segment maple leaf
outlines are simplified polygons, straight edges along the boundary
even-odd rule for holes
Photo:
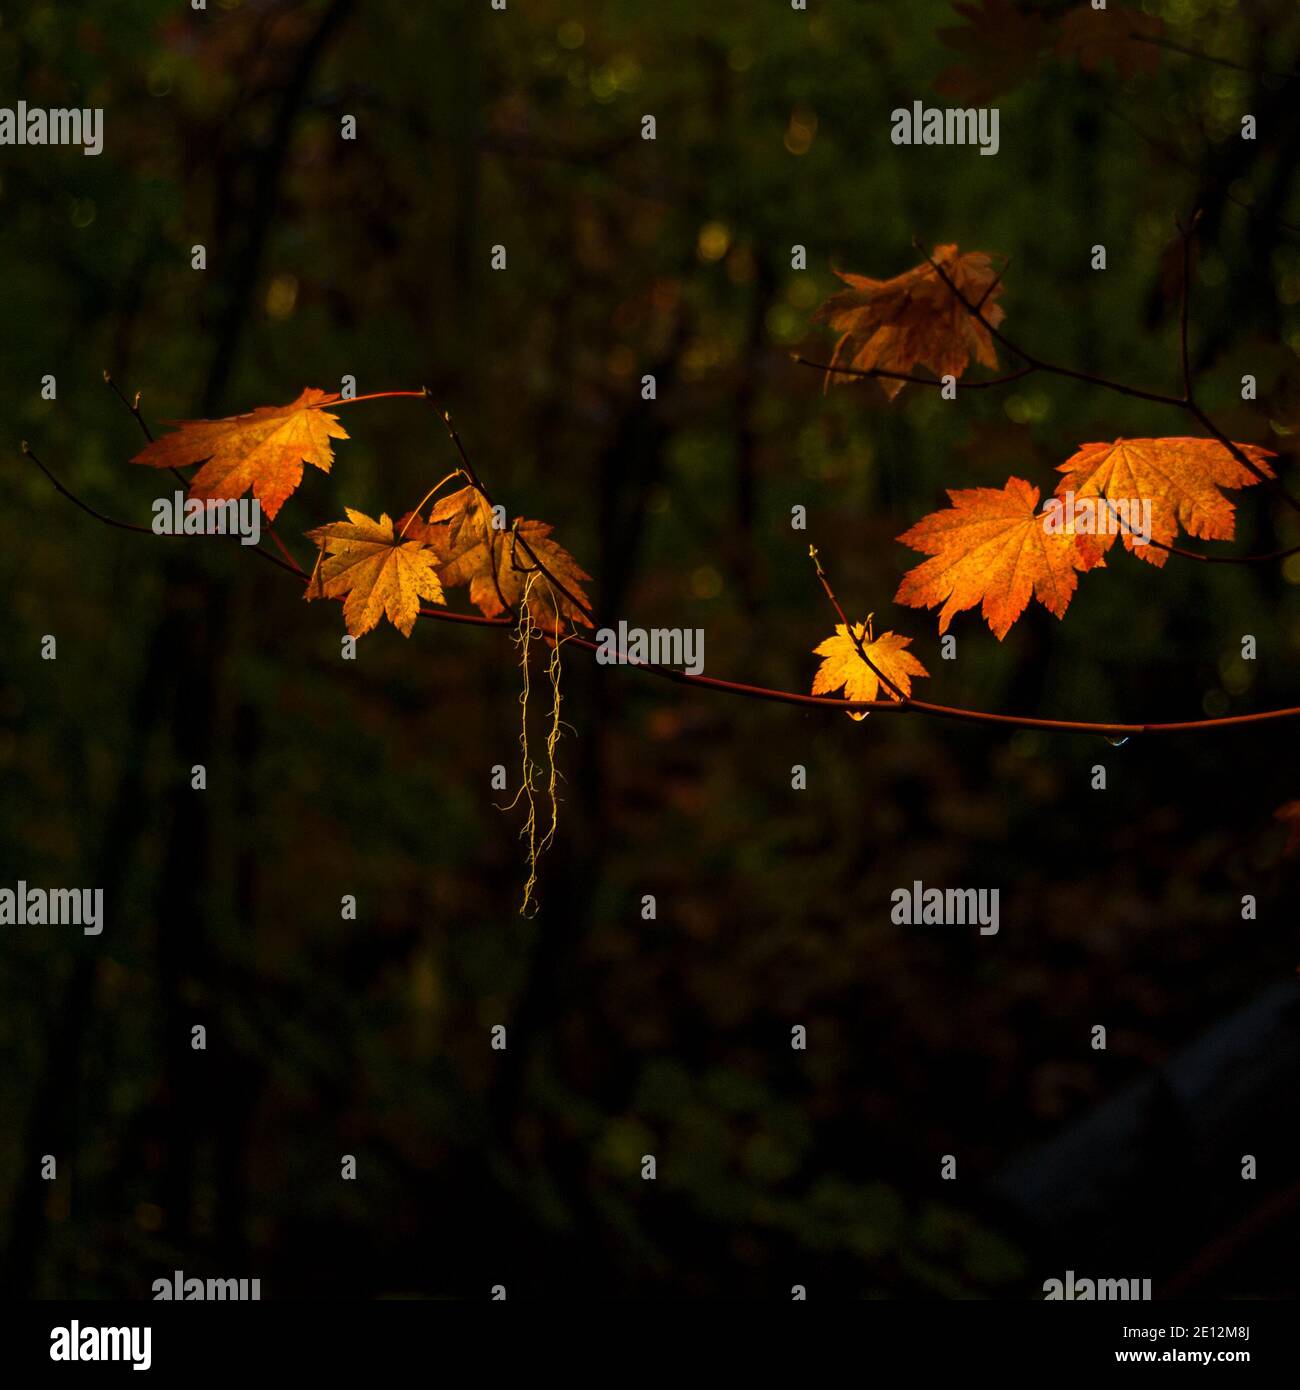
[[[427,521],[409,516],[401,519],[407,535],[420,538],[437,556],[438,576],[446,589],[468,584],[470,599],[486,617],[496,617],[522,601],[530,574],[536,567],[529,550],[563,589],[557,587],[542,573],[528,591],[528,608],[535,624],[547,635],[552,635],[566,622],[591,628],[592,624],[582,605],[590,605],[582,584],[591,578],[568,551],[551,538],[552,527],[544,522],[517,518],[511,531],[493,527],[492,512],[475,487],[466,487],[434,503]]]
[[[1057,497],[1073,491],[1076,500],[1104,498],[1113,503],[1150,503],[1150,537],[1166,546],[1174,542],[1180,525],[1189,535],[1208,540],[1231,540],[1235,532],[1235,506],[1219,489],[1247,487],[1260,481],[1218,440],[1187,437],[1172,437],[1083,444],[1058,470],[1065,475],[1056,488]],[[1100,503],[1100,518],[1109,528],[1088,541],[1103,553],[1111,548],[1118,530],[1127,548],[1158,568],[1165,564],[1169,553],[1158,546],[1138,544],[1130,514],[1121,525],[1113,511]],[[1273,476],[1267,460],[1276,454],[1260,446],[1241,444],[1237,446],[1266,476]]]
[[[1044,14],[1024,10],[1013,0],[979,0],[975,3],[953,3],[965,24],[940,29],[937,36],[945,45],[960,52],[972,62],[947,67],[934,82],[936,92],[965,104],[979,105],[1018,84],[1032,66],[1040,52],[1050,45],[1051,25]]]
[[[992,369],[999,365],[992,337],[987,328],[965,309],[931,264],[927,262],[884,282],[838,270],[834,273],[850,287],[831,296],[814,314],[814,322],[826,322],[841,335],[832,354],[831,365],[909,373],[919,363],[938,375],[960,376],[971,358]],[[989,325],[997,326],[1005,316],[996,301],[1002,290],[989,256],[983,252],[959,253],[956,244],[936,247],[933,258],[970,304],[980,305]],[[891,401],[906,383],[880,376],[879,385]],[[826,386],[853,379],[827,371]]]
[[[437,556],[424,542],[395,536],[393,523],[386,513],[377,521],[351,508],[345,508],[349,520],[328,524],[305,533],[322,548],[322,557],[305,594],[306,599],[344,598],[344,617],[350,634],[357,638],[374,628],[384,615],[408,638],[418,614],[421,598],[444,603],[443,591],[436,572]]]
[[[1100,554],[1081,546],[1073,533],[1049,531],[1044,524],[1045,514],[1037,511],[1039,489],[1014,476],[1000,489],[984,487],[947,491],[953,506],[926,516],[896,539],[932,557],[904,575],[894,600],[915,607],[941,607],[939,631],[945,633],[954,614],[979,604],[992,633],[1001,641],[1033,596],[1059,619],[1065,613],[1077,586],[1077,573],[1105,563]]]
[[[824,694],[843,688],[845,700],[877,700],[882,689],[888,697],[897,701],[899,697],[863,659],[845,624],[837,624],[834,635],[826,639],[814,649],[814,654],[823,657],[812,684],[812,695]],[[916,657],[905,650],[912,638],[890,631],[883,632],[878,638],[873,636],[871,614],[865,624],[854,624],[853,631],[873,665],[907,697],[911,694],[911,677],[928,677],[928,672]],[[864,719],[870,711],[845,711],[855,720]]]
[[[328,473],[334,460],[330,440],[349,438],[336,416],[316,407],[337,401],[341,397],[308,387],[294,402],[284,406],[258,408],[246,414],[214,420],[171,421],[176,431],[152,442],[131,461],[159,468],[181,468],[201,462],[204,466],[190,481],[189,496],[198,499],[237,499],[251,487],[267,519],[271,521],[301,481],[304,461]]]
[[[1097,9],[1085,3],[1069,11],[1062,20],[1057,43],[1057,52],[1062,58],[1076,57],[1084,71],[1095,72],[1107,61],[1112,62],[1121,77],[1131,77],[1139,74],[1154,75],[1159,67],[1160,53],[1158,45],[1152,41],[1163,37],[1164,27],[1162,20],[1135,10],[1115,8]]]

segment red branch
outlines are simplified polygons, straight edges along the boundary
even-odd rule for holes
[[[848,711],[924,715],[947,720],[1012,728],[1084,733],[1106,737],[1203,732],[1300,718],[1300,707],[1187,721],[1133,723],[1049,719],[993,713],[910,698],[858,701],[811,695],[690,673],[651,663],[626,663],[642,673],[693,687],[712,690],[738,697],[841,713]],[[111,518],[89,506],[63,485],[24,440],[22,448],[63,496],[104,525],[151,535],[151,528]],[[509,630],[516,624],[510,617],[490,618],[422,606],[420,614],[433,620]],[[474,487],[487,500],[488,496],[447,413],[439,412]],[[301,580],[310,577],[282,545],[285,560],[258,546],[254,553]],[[150,439],[152,435],[139,410],[139,396],[132,405],[105,372],[105,379]],[[353,400],[401,397],[430,400],[427,389],[416,391],[380,392]],[[572,633],[564,641],[594,654],[601,649],[599,643]],[[567,594],[521,537],[520,541],[541,572]],[[817,565],[824,587],[840,615],[843,611]],[[887,686],[893,685],[877,671]]]

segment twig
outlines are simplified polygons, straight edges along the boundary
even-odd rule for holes
[[[913,244],[964,309],[1001,345],[1034,369],[1040,371],[1082,381],[1124,395],[1167,405],[1183,407],[1186,403],[1179,397],[1134,387],[1079,369],[1064,367],[1032,354],[1014,343],[999,329],[989,322],[982,309],[971,303],[947,273],[931,256],[919,238],[913,236]]]
[[[150,535],[172,536],[177,533],[155,533],[151,527],[123,521],[108,516],[98,511],[69,490],[32,450],[25,439],[20,446],[23,454],[33,460],[57,491],[89,515],[106,525],[118,529]],[[305,577],[305,572],[295,563],[288,564],[259,545],[250,548],[266,560],[291,573]]]
[[[137,392],[133,402],[129,402],[109,372],[106,368],[103,372],[103,379],[128,411],[137,421],[148,442],[154,442],[154,437],[142,414],[140,407],[141,393]],[[184,477],[177,469],[171,470],[184,482]]]
[[[1300,502],[1275,475],[1268,474],[1252,461],[1206,414],[1189,396],[1178,397],[1139,389],[1087,372],[1061,366],[1037,357],[1012,342],[986,319],[982,311],[971,304],[952,279],[931,256],[919,239],[914,237],[913,243],[965,310],[975,318],[1000,344],[1037,370],[1082,381],[1126,395],[1141,398],[1191,413],[1232,455],[1237,461],[1260,481],[1270,484],[1292,509],[1300,513]]]
[[[827,372],[868,379],[881,378],[935,388],[942,388],[945,384],[941,378],[924,377],[878,368],[867,369],[823,363],[797,355],[792,358],[796,363]],[[1026,366],[1012,373],[990,379],[966,382],[956,381],[954,385],[956,390],[978,390],[1005,385],[1022,379],[1039,369],[1033,366]]]
[[[1259,553],[1241,556],[1227,555],[1208,555],[1159,541],[1153,537],[1145,537],[1144,543],[1171,554],[1202,563],[1237,564],[1251,564],[1275,561],[1300,553],[1300,545],[1265,553]],[[1121,518],[1110,498],[1103,496],[1099,499],[1103,500],[1120,530],[1119,534],[1137,536],[1130,526]]]
[[[1263,66],[1252,66],[1186,46],[1164,37],[1130,32],[1128,38],[1132,41],[1146,44],[1214,65],[1253,75],[1272,77],[1294,82],[1300,75],[1290,70],[1274,69]]]

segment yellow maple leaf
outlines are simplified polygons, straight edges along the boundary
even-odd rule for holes
[[[335,403],[340,397],[309,387],[293,402],[285,406],[260,407],[248,413],[222,419],[167,422],[176,425],[174,432],[150,443],[131,461],[159,468],[181,468],[201,462],[203,466],[190,482],[189,496],[198,499],[234,499],[251,489],[267,519],[271,521],[301,481],[304,461],[328,473],[334,460],[330,440],[349,438],[336,416],[318,408],[323,403]]]
[[[885,696],[897,701],[900,696],[878,677],[877,670],[905,696],[911,696],[911,677],[928,677],[928,672],[916,657],[905,650],[912,638],[886,630],[877,638],[872,633],[872,616],[863,624],[855,624],[853,631],[876,670],[865,662],[846,625],[837,623],[835,634],[821,642],[813,652],[823,658],[812,683],[812,695],[825,694],[843,688],[845,699],[871,701]],[[869,711],[845,711],[855,720],[864,719]]]
[[[961,376],[971,358],[992,369],[999,365],[993,339],[987,328],[966,310],[928,261],[893,278],[882,281],[835,270],[849,288],[830,297],[813,315],[815,322],[827,322],[840,336],[832,354],[831,365],[865,371],[879,369],[908,374],[920,363],[937,375]],[[956,245],[937,246],[932,257],[971,305],[980,305],[989,325],[997,326],[1005,316],[996,301],[1002,290],[989,256],[981,252],[960,254]],[[888,398],[894,398],[905,382],[881,376],[877,381]],[[855,379],[841,373],[827,372],[825,387]]]
[[[395,537],[393,522],[383,513],[378,522],[358,511],[346,507],[348,521],[332,523],[306,532],[322,548],[322,557],[305,594],[306,599],[344,598],[344,617],[350,634],[356,638],[373,629],[384,615],[409,638],[423,598],[438,603],[446,602],[436,572],[437,556],[423,541]]]
[[[1055,490],[1058,498],[1072,491],[1076,501],[1093,498],[1100,509],[1098,519],[1108,521],[1105,531],[1098,527],[1093,543],[1103,554],[1121,533],[1126,548],[1157,567],[1165,565],[1169,552],[1158,547],[1141,543],[1132,523],[1119,507],[1107,507],[1105,499],[1114,504],[1150,503],[1150,538],[1166,546],[1174,542],[1180,525],[1191,536],[1213,540],[1231,540],[1235,533],[1235,507],[1219,488],[1244,488],[1260,481],[1219,440],[1188,437],[1171,437],[1084,444],[1057,470],[1065,475]],[[1273,476],[1267,460],[1276,455],[1261,446],[1236,445],[1265,476]]]
[[[1039,489],[1014,476],[1000,489],[983,487],[948,491],[952,507],[926,515],[897,540],[932,557],[904,575],[894,600],[915,607],[941,607],[939,631],[945,633],[954,614],[979,604],[990,628],[1000,641],[1034,596],[1058,618],[1063,617],[1077,586],[1076,572],[1105,564],[1099,552],[1081,545],[1074,534],[1053,532],[1045,524],[1045,513],[1038,512]]]

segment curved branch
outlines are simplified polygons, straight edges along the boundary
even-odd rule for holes
[[[1295,511],[1300,512],[1300,500],[1293,496],[1279,478],[1265,473],[1232,441],[1223,433],[1191,396],[1190,372],[1185,373],[1186,394],[1182,397],[1150,392],[1089,373],[1047,362],[1018,347],[988,321],[980,307],[972,305],[952,279],[931,256],[919,239],[914,237],[913,243],[965,310],[1001,344],[1028,364],[1044,372],[1083,381],[1122,394],[1148,400],[1189,412],[1231,453],[1235,460],[1262,482],[1268,483]],[[1184,233],[1184,253],[1186,257],[1188,233]],[[1185,345],[1186,319],[1184,310],[1184,341]]]
[[[942,379],[918,376],[879,368],[865,369],[821,363],[796,354],[792,359],[798,364],[827,372],[862,378],[881,378],[935,388],[941,388],[945,385]],[[1029,365],[1012,373],[990,379],[966,382],[957,381],[953,383],[956,390],[971,390],[986,389],[1007,384],[1023,379],[1040,369],[1036,366]]]
[[[915,699],[899,700],[854,701],[806,694],[704,676],[653,664],[626,663],[634,669],[679,684],[722,692],[733,696],[831,712],[869,712],[924,715],[948,720],[1009,728],[1083,733],[1105,737],[1127,737],[1144,733],[1158,734],[1203,733],[1256,724],[1300,719],[1300,706],[1246,714],[1187,721],[1143,723],[1060,720],[992,713]],[[153,535],[151,529],[111,519],[78,499],[40,461],[24,441],[23,452],[34,460],[60,493],[98,521],[115,528]],[[489,618],[423,607],[418,612],[432,619],[508,630],[514,626],[508,618]],[[564,640],[594,654],[601,650],[600,644],[571,632]],[[302,574],[259,546],[255,552],[297,578]]]
[[[150,527],[111,518],[92,507],[69,490],[41,460],[24,439],[20,445],[22,453],[33,461],[61,495],[95,519],[112,528],[154,536],[159,535],[165,538],[176,538],[176,533],[157,533]],[[306,578],[306,573],[289,557],[289,564],[260,546],[250,548],[267,561],[296,576]],[[245,550],[251,547],[241,546]]]

